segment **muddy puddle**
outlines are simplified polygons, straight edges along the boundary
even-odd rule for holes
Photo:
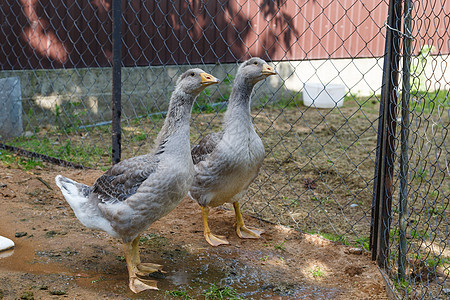
[[[340,293],[337,288],[327,288],[309,285],[304,283],[293,283],[293,278],[289,278],[288,274],[274,267],[267,271],[253,264],[244,262],[241,257],[261,256],[261,251],[248,251],[234,247],[210,248],[196,248],[189,244],[181,247],[169,245],[167,240],[161,245],[159,240],[167,239],[152,235],[152,238],[141,242],[141,256],[145,261],[147,249],[153,253],[160,252],[160,258],[155,262],[163,264],[165,273],[157,273],[147,278],[157,280],[160,291],[147,291],[136,295],[128,291],[125,264],[120,258],[110,263],[120,271],[115,274],[111,272],[99,273],[88,270],[101,268],[94,260],[91,265],[83,269],[76,267],[74,272],[72,263],[64,264],[65,258],[81,256],[83,249],[58,251],[36,249],[30,239],[19,240],[13,250],[6,251],[0,254],[0,270],[6,270],[26,274],[30,277],[41,278],[45,276],[76,285],[82,288],[105,294],[111,293],[125,295],[129,298],[171,299],[170,291],[181,291],[193,299],[205,299],[205,294],[211,287],[218,288],[231,287],[242,299],[320,299],[333,298]],[[36,286],[41,287],[47,284],[44,279],[43,284]],[[64,290],[64,284],[59,284]]]

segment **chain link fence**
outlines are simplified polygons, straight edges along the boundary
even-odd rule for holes
[[[380,118],[378,152],[376,180],[374,191],[374,209],[371,245],[373,258],[377,260],[379,266],[394,297],[405,299],[447,299],[450,294],[450,288],[448,278],[450,272],[449,227],[450,172],[449,168],[450,150],[450,141],[447,135],[450,125],[449,74],[447,68],[449,48],[448,42],[449,34],[439,24],[450,18],[450,8],[448,4],[429,1],[396,1],[389,2],[389,19],[387,23],[386,55],[383,91],[381,95],[382,103]]]
[[[261,172],[249,189],[243,208],[248,213],[267,221],[281,224],[310,233],[317,233],[329,239],[368,249],[370,244],[392,287],[403,296],[435,298],[445,294],[448,265],[449,144],[447,134],[449,123],[448,86],[450,79],[446,66],[449,50],[447,27],[450,14],[450,5],[431,0],[412,1],[412,32],[402,34],[401,23],[389,23],[388,16],[393,2],[397,4],[396,16],[402,20],[401,1],[295,1],[262,0],[240,1],[110,1],[4,0],[1,5],[0,54],[0,80],[15,81],[0,96],[15,103],[0,111],[5,121],[0,129],[2,149],[0,157],[6,163],[13,158],[13,152],[76,167],[107,169],[113,163],[112,150],[119,146],[122,159],[142,154],[149,150],[163,122],[170,94],[178,76],[186,69],[198,66],[222,80],[220,86],[207,88],[194,104],[190,143],[195,144],[203,135],[219,130],[238,64],[252,56],[259,56],[274,66],[280,75],[259,84],[255,89],[252,106],[255,128],[265,144],[266,156]],[[410,87],[392,85],[397,79],[387,76],[387,61],[399,61],[404,47],[399,41],[390,53],[388,40],[413,35],[411,47]],[[392,192],[388,199],[392,205],[386,219],[379,213],[382,176],[390,176]],[[114,139],[113,96],[117,91],[121,99],[120,139]],[[401,95],[408,95],[409,124],[401,120]],[[393,143],[383,144],[378,128],[385,128],[387,114],[392,119],[385,138]],[[406,258],[405,276],[396,276],[400,257]],[[399,164],[402,149],[407,152],[407,173]],[[400,188],[404,188],[402,177],[406,180],[407,203],[400,201]],[[119,33],[113,15],[120,5],[114,3],[121,3]],[[402,141],[401,128],[409,129],[409,136]],[[407,238],[401,249],[407,255],[399,255],[399,242]],[[398,73],[404,64],[394,64],[393,73]],[[335,99],[324,109],[321,101]],[[383,236],[386,247],[376,247]],[[115,75],[120,81],[119,87],[112,82]],[[388,53],[395,54],[393,59],[387,59]]]

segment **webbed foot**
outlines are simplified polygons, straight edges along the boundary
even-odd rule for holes
[[[206,240],[210,245],[214,246],[225,245],[230,244],[227,240],[225,236],[214,235],[210,233],[205,233],[204,235]]]
[[[240,226],[238,226],[236,227],[236,231],[237,235],[241,238],[252,239],[256,239],[261,238],[261,234],[264,233],[264,230],[250,227],[247,227],[244,225]]]
[[[146,290],[158,290],[157,283],[157,281],[153,280],[146,280],[135,277],[130,277],[129,288],[135,293],[139,293]]]

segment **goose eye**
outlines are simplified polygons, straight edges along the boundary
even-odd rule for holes
[[[193,72],[189,75],[193,77],[195,76],[195,73]]]
[[[257,65],[258,65],[258,62],[256,61],[252,64]]]

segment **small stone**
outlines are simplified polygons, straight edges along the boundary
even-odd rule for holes
[[[16,232],[15,234],[15,238],[16,237],[18,238],[23,237],[27,235],[27,232]]]
[[[354,203],[349,206],[352,208],[360,206],[359,205],[355,203]]]
[[[63,290],[53,290],[49,292],[51,293],[49,294],[54,295],[66,295],[67,292]]]
[[[363,249],[361,248],[351,248],[347,249],[346,253],[356,255],[361,255],[363,253]]]

